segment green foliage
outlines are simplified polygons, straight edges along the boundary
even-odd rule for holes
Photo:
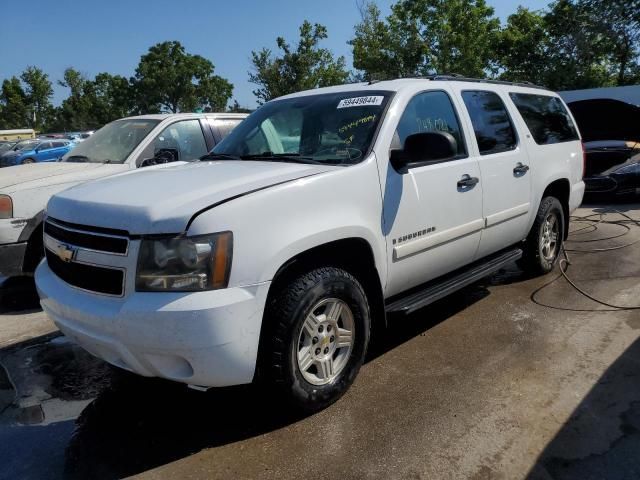
[[[175,113],[182,111],[193,111],[198,108],[208,111],[224,110],[232,94],[233,85],[226,80],[214,74],[214,64],[203,57],[187,53],[182,45],[178,41],[161,42],[151,47],[147,54],[143,55],[131,81],[135,91],[137,103],[141,112],[149,113],[163,111],[169,111]]]
[[[304,21],[299,30],[300,34],[299,43],[294,48],[281,37],[277,37],[277,46],[282,52],[281,56],[274,57],[272,51],[266,48],[252,52],[252,60],[254,71],[249,73],[249,80],[260,87],[253,92],[260,104],[277,97],[298,91],[340,84],[345,83],[350,76],[346,69],[344,56],[334,59],[332,52],[318,46],[320,41],[327,38],[327,31],[325,26]]]
[[[9,79],[5,79],[2,84],[2,89],[0,93],[0,127],[4,129],[15,128],[28,128],[30,123],[27,96],[18,78],[14,76]]]
[[[40,69],[34,66],[28,66],[21,75],[21,79],[25,86],[24,90],[25,94],[26,103],[30,113],[28,125],[37,131],[42,131],[46,123],[50,121],[53,115],[53,107],[51,103],[51,98],[53,95],[53,88],[47,74]]]
[[[493,9],[483,0],[401,0],[392,6],[392,13],[383,21],[379,10],[372,2],[361,7],[362,20],[355,28],[355,36],[349,43],[353,46],[354,66],[363,72],[364,78],[389,78],[414,75],[456,73],[467,76],[482,77],[491,71],[495,42],[501,23],[493,15]]]
[[[532,11],[520,6],[515,14],[509,15],[506,26],[500,32],[496,39],[495,47],[496,55],[496,60],[501,70],[499,77],[504,80],[515,81],[527,81],[538,84],[544,84],[546,80],[546,74],[549,65],[549,61],[547,52],[550,47],[550,37],[546,27],[545,17],[539,12]]]

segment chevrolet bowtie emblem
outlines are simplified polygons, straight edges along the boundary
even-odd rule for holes
[[[64,262],[68,263],[74,260],[77,253],[77,249],[71,246],[66,244],[60,243],[57,247],[57,256]]]

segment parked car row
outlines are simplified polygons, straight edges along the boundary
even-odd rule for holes
[[[45,138],[38,138],[36,139],[24,140],[17,143],[0,155],[0,167],[6,167],[18,165],[24,165],[39,162],[53,162],[58,161],[76,145],[70,140],[52,140]]]
[[[30,139],[0,142],[0,167],[6,167],[41,162],[49,162],[58,161],[73,148],[77,144],[88,138],[95,132],[91,131],[85,132],[73,132],[61,134],[54,133],[41,135],[36,138]]]

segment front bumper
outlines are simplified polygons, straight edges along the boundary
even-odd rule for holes
[[[175,293],[135,292],[124,298],[113,298],[76,289],[60,280],[43,261],[36,271],[36,281],[43,309],[63,333],[94,355],[112,364],[144,376],[156,376],[197,386],[216,387],[250,383],[254,376],[263,312],[270,283],[205,292]]]

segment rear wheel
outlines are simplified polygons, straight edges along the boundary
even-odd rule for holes
[[[339,268],[327,267],[313,270],[298,277],[275,293],[267,311],[263,355],[265,375],[294,406],[306,411],[315,411],[326,407],[340,398],[353,382],[364,359],[369,341],[370,325],[370,312],[365,293],[358,280],[349,273]]]
[[[520,267],[533,274],[546,274],[553,269],[561,251],[564,235],[564,215],[562,205],[556,197],[544,197],[541,203],[533,225],[524,245],[523,257],[520,262]]]

